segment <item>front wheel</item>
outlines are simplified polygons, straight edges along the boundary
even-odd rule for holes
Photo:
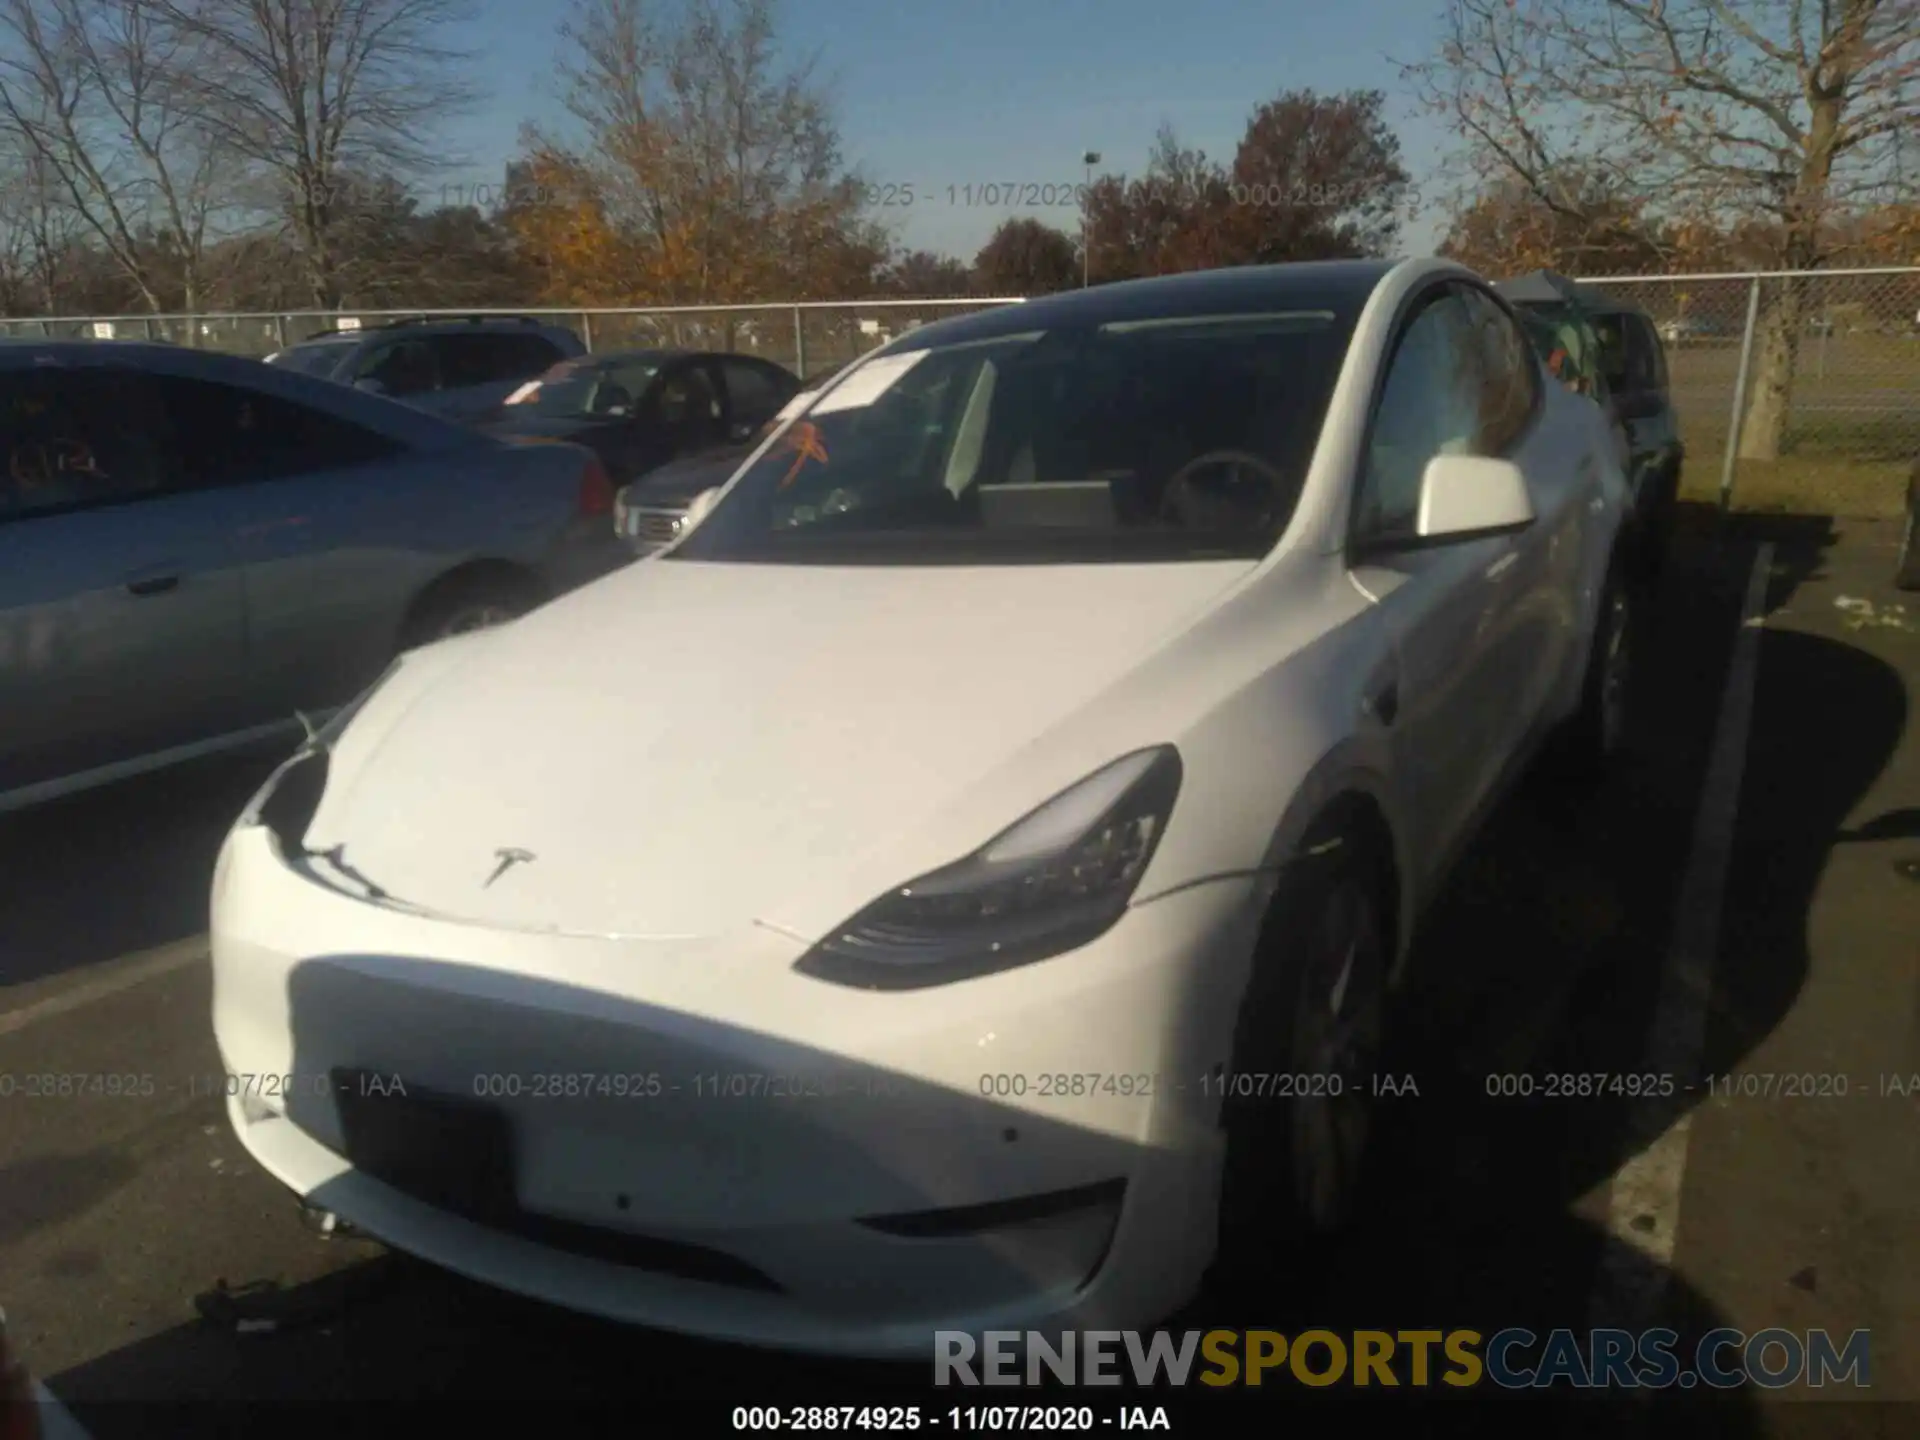
[[[1270,909],[1237,1020],[1229,1069],[1218,1078],[1224,1148],[1213,1281],[1231,1288],[1267,1273],[1351,1228],[1371,1165],[1376,1125],[1373,1085],[1386,1043],[1391,948],[1382,896],[1383,873],[1357,835],[1345,831],[1294,864]]]
[[[1666,569],[1677,503],[1678,476],[1677,469],[1663,475],[1653,482],[1654,488],[1640,522],[1639,555],[1641,577],[1649,581],[1657,580]]]

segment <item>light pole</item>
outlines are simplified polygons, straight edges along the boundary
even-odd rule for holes
[[[1088,288],[1090,276],[1090,265],[1089,214],[1093,167],[1102,161],[1099,152],[1087,151],[1083,155],[1083,164],[1085,168],[1086,182],[1082,197],[1082,212],[1081,219],[1083,266],[1082,288]]]

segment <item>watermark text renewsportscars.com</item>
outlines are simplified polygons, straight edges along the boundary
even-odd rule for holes
[[[1784,1388],[1792,1385],[1870,1387],[1870,1332],[1717,1329],[1690,1340],[1669,1329],[1556,1329],[1543,1334],[1516,1327],[1489,1333],[1473,1330],[1304,1330],[1290,1334],[1268,1330],[1112,1331],[936,1333],[935,1386],[1247,1386],[1275,1383],[1310,1386],[1542,1389]]]

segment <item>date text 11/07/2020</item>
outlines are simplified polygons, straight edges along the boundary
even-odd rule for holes
[[[1089,194],[1089,186],[1078,182],[972,181],[942,185],[923,185],[907,182],[863,182],[858,188],[862,203],[871,208],[900,208],[918,205],[942,205],[961,208],[1036,209],[1083,206]],[[1157,203],[1217,204],[1223,201],[1237,207],[1281,209],[1347,209],[1359,203],[1366,187],[1348,182],[1315,182],[1227,183],[1199,186],[1147,179],[1126,185],[1127,196],[1145,195]]]
[[[1107,1097],[1150,1099],[1157,1096],[1190,1095],[1218,1099],[1254,1099],[1329,1098],[1356,1093],[1381,1098],[1420,1097],[1419,1085],[1411,1073],[1348,1076],[1337,1072],[1268,1073],[1264,1072],[1231,1072],[1220,1068],[1189,1078],[1146,1073],[1063,1072],[1030,1074],[1002,1072],[981,1074],[978,1084],[979,1094],[992,1098],[1076,1099]]]
[[[805,1432],[950,1430],[959,1432],[988,1431],[1092,1432],[1098,1430],[1173,1430],[1165,1405],[1118,1404],[1109,1406],[1073,1405],[970,1405],[923,1411],[919,1405],[864,1405],[735,1406],[732,1413],[732,1428],[737,1431]]]
[[[1860,1077],[1842,1072],[1734,1072],[1685,1078],[1658,1072],[1621,1073],[1601,1072],[1525,1073],[1505,1072],[1485,1076],[1485,1093],[1491,1097],[1524,1100],[1650,1099],[1689,1095],[1722,1100],[1827,1100],[1908,1098],[1920,1096],[1920,1072],[1909,1074],[1884,1073]]]
[[[263,1074],[231,1072],[199,1073],[170,1078],[135,1072],[31,1072],[0,1074],[0,1100],[23,1099],[62,1100],[131,1099],[182,1096],[189,1098],[251,1097],[265,1099],[328,1095],[351,1092],[367,1096],[406,1095],[405,1080],[399,1075],[360,1071],[347,1078],[328,1074]]]

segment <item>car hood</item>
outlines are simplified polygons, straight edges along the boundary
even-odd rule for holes
[[[707,936],[757,922],[800,931],[823,905],[853,910],[890,886],[970,851],[1081,775],[1033,763],[1028,747],[1112,686],[1252,568],[1248,562],[1141,565],[892,568],[728,565],[660,559],[632,567],[492,633],[465,640],[423,680],[401,671],[362,708],[336,747],[329,789],[306,837],[311,852],[336,851],[340,870],[402,905],[477,923],[558,933],[643,937]],[[947,816],[988,776],[1020,801],[987,828]],[[529,855],[487,884],[507,850]]]
[[[490,419],[482,426],[487,433],[509,440],[557,440],[585,443],[600,433],[616,428],[619,421],[577,418],[520,417],[508,415]],[[504,407],[509,411],[518,407]]]
[[[628,489],[627,500],[630,505],[645,507],[684,508],[703,491],[723,485],[753,450],[753,446],[737,446],[669,463],[632,482]]]

